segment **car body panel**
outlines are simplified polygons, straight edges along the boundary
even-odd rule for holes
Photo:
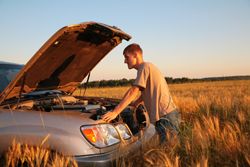
[[[15,138],[16,142],[24,143],[28,143],[31,145],[41,145],[46,137],[49,135],[48,139],[46,141],[43,145],[44,147],[48,146],[53,149],[57,150],[65,155],[70,155],[79,156],[95,154],[104,153],[112,151],[120,147],[119,146],[125,144],[123,143],[117,144],[106,148],[100,149],[95,147],[85,140],[80,130],[80,125],[94,125],[98,123],[93,120],[86,118],[86,115],[90,116],[92,114],[86,113],[81,113],[73,111],[71,112],[56,112],[52,113],[44,112],[16,110],[11,111],[2,109],[0,111],[0,137],[1,141],[0,150],[0,156],[6,147],[12,146],[12,140],[10,140]],[[138,134],[134,136],[134,139],[127,140],[127,144],[135,143],[133,145],[137,146],[141,144],[140,141],[143,136],[145,142],[155,134],[154,129],[151,124],[148,123],[143,132]]]
[[[85,154],[93,154],[100,153],[100,149],[95,149],[91,144],[86,141],[80,131],[79,126],[83,124],[85,125],[92,124],[96,124],[96,121],[86,118],[85,113],[76,113],[74,114],[57,112],[53,113],[30,111],[15,110],[10,112],[9,110],[1,110],[0,117],[0,138],[5,140],[5,144],[1,139],[1,144],[0,148],[3,147],[6,148],[6,145],[11,146],[11,139],[15,138],[17,142],[24,143],[28,143],[32,145],[38,145],[42,143],[45,138],[49,135],[48,141],[44,144],[44,147],[48,143],[51,148],[55,148],[59,151],[66,155],[71,155],[69,154],[78,155],[84,155],[82,150],[84,150]],[[0,149],[0,156],[4,150]],[[76,147],[74,143],[79,143],[79,145],[75,148]],[[67,152],[72,149],[71,153]],[[14,138],[13,135],[17,135]],[[85,149],[89,147],[91,149]],[[62,150],[58,150],[59,147]]]

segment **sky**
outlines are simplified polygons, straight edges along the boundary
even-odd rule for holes
[[[99,80],[121,79],[124,78],[131,79],[136,77],[136,69],[128,70],[127,66],[124,62],[124,58],[122,53],[124,48],[131,43],[138,43],[143,50],[143,57],[146,62],[150,62],[157,66],[165,77],[182,78],[180,77],[197,78],[229,76],[244,75],[250,75],[250,0],[209,0],[205,1],[195,0],[128,0],[124,1],[110,0],[45,0],[41,1],[27,0],[0,0],[0,61],[4,61],[25,64],[50,37],[58,30],[64,26],[89,21],[93,21],[119,27],[119,28],[133,37],[130,41],[124,41],[107,55],[95,68],[91,73],[90,81]]]

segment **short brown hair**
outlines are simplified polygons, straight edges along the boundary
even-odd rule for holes
[[[124,49],[123,54],[124,55],[127,53],[133,53],[137,52],[142,55],[143,52],[141,48],[138,44],[134,43],[129,45]]]

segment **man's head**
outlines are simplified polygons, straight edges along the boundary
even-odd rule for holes
[[[124,49],[123,54],[124,55],[127,53],[137,53],[141,55],[143,54],[143,52],[141,48],[138,44],[134,43],[129,45]]]
[[[124,49],[123,54],[125,58],[124,63],[127,63],[129,69],[136,68],[134,69],[138,69],[140,65],[140,64],[144,62],[142,56],[143,51],[142,51],[141,47],[137,44],[134,43],[129,45]]]

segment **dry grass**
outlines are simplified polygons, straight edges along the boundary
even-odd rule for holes
[[[130,152],[126,157],[122,157],[116,161],[117,166],[139,167],[156,166],[172,166],[176,167],[181,166],[187,167],[194,166],[200,167],[213,166],[250,166],[250,140],[249,136],[250,128],[250,80],[244,81],[231,81],[199,83],[169,85],[169,88],[176,105],[182,115],[181,132],[181,143],[174,139],[164,144],[159,144],[158,140],[145,143],[139,148],[134,150],[130,150]],[[13,141],[12,147],[7,150],[5,154],[5,162],[0,166],[22,166],[26,164],[29,166],[77,166],[77,164],[70,162],[68,158],[42,147],[42,143],[40,147],[34,147],[20,144]],[[118,87],[114,88],[97,88],[87,89],[85,96],[99,96],[113,98],[121,98],[130,87]],[[79,95],[80,90],[76,90],[73,95]],[[122,152],[128,150],[119,150]],[[83,94],[83,89],[80,94]]]
[[[169,85],[169,88],[176,105],[182,115],[181,132],[181,142],[179,143],[174,141],[161,145],[156,141],[143,144],[143,147],[139,149],[131,151],[129,156],[118,160],[119,166],[202,166],[250,166],[250,140],[249,136],[250,128],[250,80],[243,81],[228,81],[196,83]],[[85,96],[103,96],[117,98],[121,98],[130,87],[119,87],[117,88],[109,88],[87,89]]]
[[[124,95],[126,92],[130,87],[114,87],[112,88],[87,88],[85,94],[85,96],[92,96],[99,97],[116,98],[121,99]],[[78,96],[83,95],[84,93],[84,89],[80,90],[79,88],[77,89],[76,89],[74,93],[73,94],[73,95]]]
[[[12,147],[10,147],[5,151],[4,156],[1,160],[0,165],[2,167],[54,167],[78,167],[77,163],[74,160],[72,161],[71,157],[64,156],[59,153],[43,147],[43,143],[46,141],[49,136],[49,135],[45,138],[44,142],[42,142],[40,146],[29,146],[26,144],[22,144],[18,142],[16,143],[14,139],[12,142]]]

